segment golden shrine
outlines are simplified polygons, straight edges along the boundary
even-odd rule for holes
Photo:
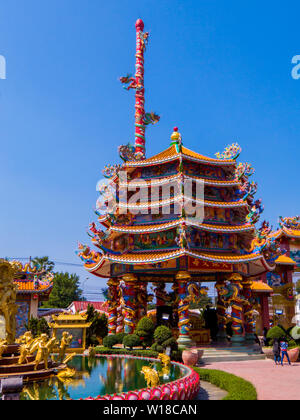
[[[83,353],[86,348],[86,330],[91,326],[91,322],[87,322],[87,316],[80,314],[60,314],[56,316],[52,316],[53,322],[49,323],[49,325],[52,329],[53,335],[57,340],[61,340],[64,334],[64,333],[68,333],[72,338],[68,345],[67,352]]]

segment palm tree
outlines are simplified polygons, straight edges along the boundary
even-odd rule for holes
[[[45,256],[43,257],[36,257],[32,259],[33,266],[34,264],[40,272],[41,271],[49,272],[53,271],[55,264],[54,262],[49,260],[49,257]]]

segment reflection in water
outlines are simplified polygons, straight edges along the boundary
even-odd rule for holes
[[[164,368],[160,363],[155,363],[146,360],[125,358],[107,357],[92,358],[77,356],[69,364],[69,368],[75,368],[76,372],[75,376],[71,378],[61,378],[54,376],[46,380],[29,384],[25,386],[21,395],[21,399],[26,400],[64,400],[86,398],[90,396],[95,398],[100,395],[119,393],[144,388],[147,386],[144,376],[141,372],[143,366],[153,366],[158,372],[161,384],[172,381],[184,376],[184,370],[178,366],[171,365],[168,369]]]

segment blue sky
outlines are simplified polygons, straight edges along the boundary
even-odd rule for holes
[[[117,79],[128,72],[134,72],[135,34],[135,20],[141,16],[151,37],[146,56],[146,108],[162,115],[159,125],[149,128],[147,135],[147,155],[152,155],[168,147],[173,126],[179,126],[185,146],[211,157],[231,142],[239,142],[243,149],[240,161],[250,161],[256,169],[255,179],[259,185],[258,197],[262,197],[265,205],[264,217],[276,226],[279,215],[299,215],[299,186],[300,80],[291,79],[292,57],[300,53],[299,22],[300,5],[297,1],[282,2],[191,0],[140,1],[62,0],[9,0],[1,6],[0,52],[7,60],[7,80],[0,80],[0,195],[0,255],[12,257],[47,255],[53,260],[79,263],[74,253],[78,241],[89,242],[85,232],[89,222],[94,220],[93,210],[97,196],[95,187],[105,163],[118,163],[117,145],[133,142],[134,126],[134,92],[126,93]],[[89,278],[84,289],[100,289],[105,281]],[[69,268],[86,280],[85,270]],[[56,266],[63,271],[67,267]]]

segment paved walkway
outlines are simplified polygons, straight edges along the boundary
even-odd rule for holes
[[[202,367],[204,368],[220,370],[237,375],[251,382],[256,388],[259,400],[300,400],[300,363],[294,363],[290,366],[286,364],[276,366],[272,360],[267,359],[265,360],[234,362],[221,362],[208,364]]]
[[[209,401],[216,400],[222,400],[227,394],[227,392],[217,387],[210,383],[201,380],[201,388],[197,398],[197,400],[211,400]]]

